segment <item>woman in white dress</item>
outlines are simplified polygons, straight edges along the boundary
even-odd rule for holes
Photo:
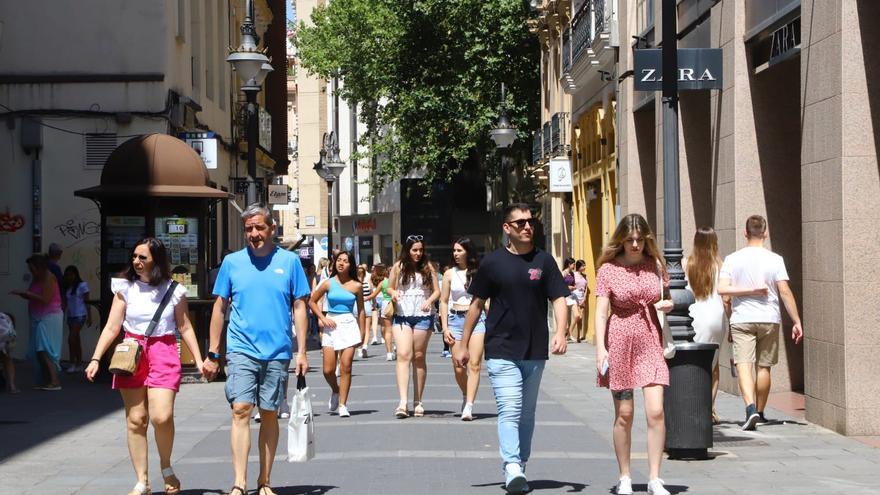
[[[729,313],[729,300],[725,301],[717,292],[718,276],[722,261],[718,254],[718,246],[717,235],[712,227],[699,227],[695,233],[691,255],[686,261],[686,275],[688,287],[695,295],[695,302],[690,306],[689,311],[695,333],[694,342],[715,343],[719,345],[713,360],[712,383],[712,423],[717,425],[720,421],[714,407],[719,381],[719,365],[718,358],[727,327],[725,313]]]

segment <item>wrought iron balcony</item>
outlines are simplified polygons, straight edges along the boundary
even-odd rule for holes
[[[563,32],[562,39],[562,73],[567,74],[571,73],[572,57],[571,29],[571,27],[567,27]]]
[[[533,133],[532,152],[532,164],[536,164],[542,160],[543,156],[542,151],[542,142],[543,134],[540,130]]]
[[[592,0],[585,0],[572,18],[571,27],[572,34],[571,39],[572,48],[571,55],[571,59],[573,63],[577,61],[587,53],[592,40],[591,31],[592,26],[591,19],[591,8]]]
[[[568,112],[558,112],[552,116],[550,123],[551,135],[551,154],[555,156],[564,153],[566,150],[567,140],[566,138],[567,134],[566,130],[568,126]]]
[[[551,123],[546,121],[543,125],[543,156],[548,158],[551,154],[552,150],[552,146]]]

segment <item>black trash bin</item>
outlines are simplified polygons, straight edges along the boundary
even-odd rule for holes
[[[704,459],[708,457],[708,449],[713,446],[711,381],[713,357],[719,345],[712,343],[676,342],[676,356],[667,362],[670,374],[670,385],[664,393],[664,405],[666,432],[665,448],[670,458]]]

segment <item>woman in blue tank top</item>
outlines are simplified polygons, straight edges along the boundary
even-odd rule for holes
[[[322,282],[311,295],[309,303],[313,314],[318,315],[319,325],[323,327],[322,342],[323,374],[332,392],[328,406],[331,413],[336,412],[342,417],[350,417],[347,403],[351,382],[352,363],[356,348],[362,345],[366,329],[364,303],[361,283],[357,277],[357,271],[353,256],[348,251],[342,251],[337,256],[331,268],[330,278]],[[323,313],[319,303],[326,295],[327,314]],[[336,377],[337,353],[339,351],[339,366],[340,374],[338,382]],[[357,318],[353,313],[357,304]]]

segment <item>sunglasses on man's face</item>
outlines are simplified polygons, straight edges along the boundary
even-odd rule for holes
[[[533,228],[535,228],[538,223],[538,219],[534,218],[530,218],[526,219],[521,219],[505,222],[509,225],[514,226],[518,231],[524,228],[526,224],[527,224]]]
[[[422,242],[424,238],[424,236],[420,235],[409,235],[406,239],[406,241],[418,242]]]

